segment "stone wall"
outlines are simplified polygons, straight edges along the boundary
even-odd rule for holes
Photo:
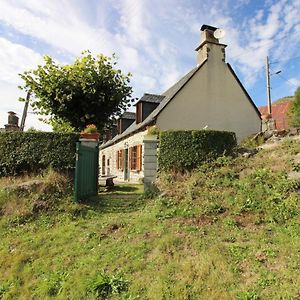
[[[119,142],[104,149],[100,149],[99,162],[100,170],[99,175],[112,175],[117,176],[116,180],[120,181],[124,181],[124,170],[117,169],[117,151],[138,145],[142,145],[142,170],[140,171],[133,170],[129,170],[129,181],[135,183],[141,183],[144,178],[144,150],[145,152],[143,141],[147,133],[147,130],[139,132],[127,138],[120,141]],[[103,173],[102,164],[103,155],[105,155],[105,169]],[[109,160],[109,167],[107,164],[107,160]]]

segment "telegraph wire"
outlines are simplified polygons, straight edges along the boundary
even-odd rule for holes
[[[292,86],[296,87],[296,88],[300,87],[298,85],[292,82],[288,79],[284,77],[280,74],[278,74],[279,78],[280,76],[281,78],[282,79],[288,83]]]

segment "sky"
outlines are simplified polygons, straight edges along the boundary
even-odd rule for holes
[[[89,50],[95,55],[101,53],[110,56],[115,52],[118,57],[118,66],[124,73],[131,72],[133,76],[131,82],[134,92],[133,96],[139,98],[146,92],[160,94],[196,65],[196,53],[194,49],[200,44],[200,29],[203,24],[208,24],[225,30],[225,36],[220,42],[227,44],[226,59],[231,65],[257,106],[266,105],[265,58],[269,55],[271,72],[271,94],[273,100],[293,94],[300,83],[300,0],[221,0],[46,0],[0,0],[0,128],[7,123],[7,111],[15,111],[21,120],[24,103],[18,101],[18,97],[26,97],[18,87],[22,82],[18,74],[36,68],[38,64],[43,64],[43,55],[50,55],[57,63],[66,64],[71,63],[85,50]],[[42,130],[50,130],[49,126],[39,121],[39,117],[29,109],[25,130],[31,127]],[[274,74],[280,70],[281,74]]]

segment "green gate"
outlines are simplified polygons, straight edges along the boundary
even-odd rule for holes
[[[98,191],[98,175],[99,169],[98,164],[99,154],[98,145],[94,147],[84,146],[79,141],[76,145],[76,167],[75,172],[74,195],[74,200],[77,202],[84,199],[88,198],[88,197],[97,195]]]

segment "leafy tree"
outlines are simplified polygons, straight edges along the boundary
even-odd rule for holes
[[[295,94],[295,98],[291,105],[290,104],[289,113],[289,124],[294,127],[299,127],[300,125],[300,87],[296,90]]]
[[[39,65],[35,70],[27,71],[20,75],[25,83],[20,88],[26,91],[30,91],[34,96],[31,102],[32,109],[39,114],[49,116],[49,123],[53,125],[56,131],[64,130],[69,131],[73,128],[76,130],[81,130],[88,124],[94,123],[98,129],[102,129],[105,125],[129,106],[131,100],[132,88],[129,86],[131,74],[124,75],[121,70],[115,68],[117,61],[115,55],[108,57],[101,55],[93,57],[89,51],[85,51],[73,64],[67,65],[62,65],[56,64],[49,55],[44,57],[44,66]]]
[[[52,125],[52,128],[53,132],[69,133],[73,133],[76,132],[76,129],[70,125],[71,124],[61,119],[51,119],[50,122],[47,121],[49,120],[45,120],[45,122],[49,123]]]

